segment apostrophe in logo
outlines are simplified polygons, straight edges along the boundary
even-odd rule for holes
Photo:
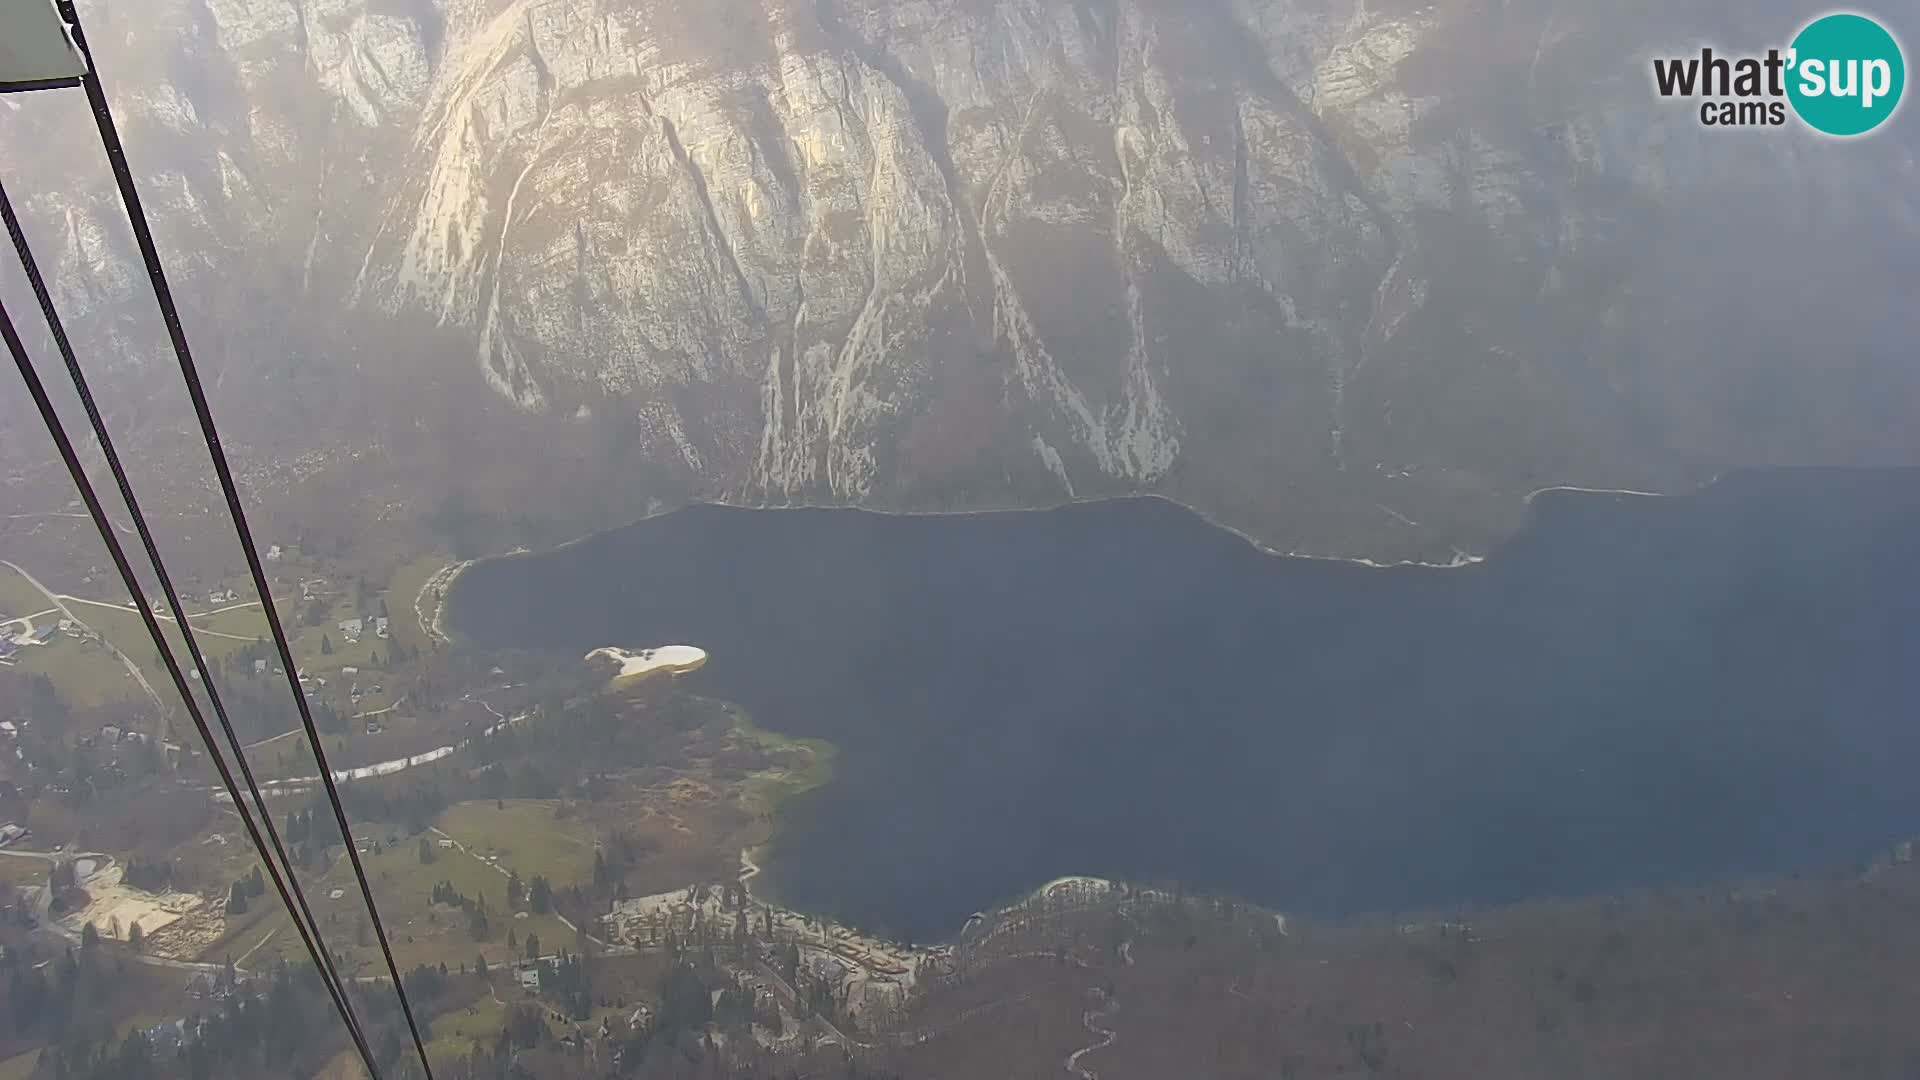
[[[1698,113],[1701,125],[1711,127],[1775,127],[1787,124],[1788,106],[1808,127],[1825,134],[1844,137],[1864,134],[1881,126],[1897,109],[1904,87],[1904,61],[1898,41],[1882,26],[1867,16],[1838,12],[1818,18],[1804,27],[1785,50],[1771,48],[1762,56],[1725,56],[1704,47],[1697,57],[1657,58],[1653,62],[1656,89],[1662,97],[1702,98]]]
[[[1900,46],[1889,32],[1873,20],[1858,14],[1827,14],[1808,25],[1795,37],[1789,52],[1788,97],[1800,119],[1818,131],[1835,136],[1854,136],[1873,130],[1893,114],[1904,89],[1904,62]]]

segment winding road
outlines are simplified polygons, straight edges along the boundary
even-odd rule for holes
[[[1083,1013],[1083,1026],[1098,1037],[1097,1041],[1068,1055],[1064,1062],[1065,1071],[1076,1075],[1085,1080],[1098,1080],[1098,1072],[1080,1064],[1081,1059],[1088,1054],[1112,1045],[1117,1039],[1117,1034],[1114,1030],[1103,1027],[1097,1022],[1111,1016],[1119,1007],[1117,1000],[1107,998],[1103,990],[1095,987],[1091,992],[1105,1002],[1101,1008]]]

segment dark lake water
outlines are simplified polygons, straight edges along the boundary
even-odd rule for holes
[[[1504,901],[1827,865],[1863,858],[1920,829],[1920,472],[1788,471],[1734,476],[1696,496],[1664,499],[1554,492],[1535,500],[1532,526],[1473,568],[1386,570],[1266,555],[1168,502],[1130,499],[1040,512],[892,518],[853,511],[690,508],[546,553],[480,563],[458,581],[449,624],[473,643],[582,652],[603,645],[697,644],[713,655],[692,688],[744,704],[765,727],[840,745],[837,780],[788,804],[768,869],[784,902],[926,939],[953,933],[970,912],[1066,873],[1179,881],[1296,911],[1332,914]]]

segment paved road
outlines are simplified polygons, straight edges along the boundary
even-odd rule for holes
[[[62,594],[59,599],[68,602],[113,610],[125,613],[138,613],[136,609],[124,603],[112,603]],[[250,636],[227,633],[194,626],[195,636],[215,637],[252,643],[259,639],[259,635]],[[159,622],[178,623],[174,616],[156,609],[155,616]],[[188,612],[189,622],[218,612],[211,611],[203,613]],[[240,604],[217,610],[224,611],[257,605]]]
[[[36,519],[45,518],[59,518],[76,519],[91,522],[91,514],[68,512],[38,512],[36,513],[20,513],[5,515],[8,520]],[[119,522],[113,522],[114,528],[125,535],[132,536],[137,535],[136,531],[129,525]]]
[[[1072,1052],[1064,1061],[1064,1070],[1087,1080],[1099,1080],[1097,1072],[1080,1064],[1080,1060],[1086,1055],[1112,1045],[1117,1040],[1117,1033],[1113,1030],[1100,1026],[1100,1022],[1118,1010],[1118,1001],[1108,998],[1101,989],[1095,988],[1092,993],[1104,1000],[1103,1006],[1096,1010],[1088,1010],[1083,1015],[1083,1027],[1098,1037],[1095,1042]]]
[[[769,965],[762,960],[755,960],[755,967],[772,981],[786,1004],[789,1012],[798,1017],[806,1018],[808,1015],[799,1004],[797,994],[793,987]],[[842,1031],[823,1016],[813,1015],[812,1019],[821,1024],[830,1035],[844,1046],[855,1046],[868,1047],[872,1044],[860,1043],[850,1039]]]

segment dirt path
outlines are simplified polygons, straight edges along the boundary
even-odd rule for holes
[[[456,851],[469,857],[504,877],[512,877],[512,870],[496,862],[491,862],[475,853],[460,841],[436,827],[429,826],[428,831],[450,843]],[[613,954],[631,953],[638,951],[628,946],[615,946],[590,934],[585,937],[606,953]],[[548,913],[564,926],[576,933],[581,932],[576,924],[556,910],[552,910]]]
[[[262,938],[249,948],[235,961],[236,969],[273,938],[278,933],[278,926],[267,932]]]
[[[58,609],[50,608],[45,610],[16,617],[0,623],[0,627],[11,626],[17,624],[21,626],[23,632],[30,632],[34,623],[41,619],[59,614]]]
[[[1117,1039],[1117,1032],[1101,1026],[1099,1022],[1116,1013],[1119,1007],[1117,1000],[1107,998],[1103,990],[1094,987],[1092,993],[1105,1002],[1098,1010],[1089,1010],[1083,1014],[1083,1026],[1098,1037],[1097,1041],[1070,1054],[1064,1061],[1064,1070],[1087,1080],[1098,1080],[1098,1072],[1080,1064],[1081,1059],[1088,1054],[1112,1045]]]
[[[75,519],[91,522],[92,518],[89,514],[73,512],[49,512],[43,512],[10,514],[5,516],[7,520],[25,520],[50,518]],[[136,531],[129,525],[116,521],[112,523],[116,530],[128,536],[137,535]]]
[[[243,750],[249,751],[304,734],[304,728],[298,727],[244,745]],[[355,713],[348,719],[361,720],[385,715],[395,711],[407,702],[409,695],[403,694],[398,700],[382,709]],[[317,776],[305,779],[317,782]]]
[[[72,596],[62,594],[57,600],[123,612],[128,612],[136,610],[125,605]],[[243,641],[250,643],[258,641],[258,635],[250,637],[211,630],[196,626],[192,626],[196,635]],[[193,620],[241,607],[258,606],[257,603],[251,605],[243,604],[203,613],[188,613],[189,625]],[[170,623],[178,623],[172,615],[155,610],[155,616],[158,621]]]

